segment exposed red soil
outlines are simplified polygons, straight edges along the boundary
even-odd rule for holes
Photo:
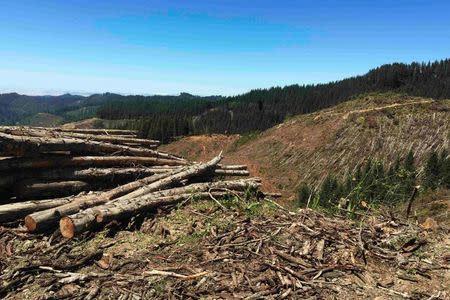
[[[101,119],[95,118],[90,118],[92,119],[88,119],[76,122],[68,123],[62,125],[61,127],[67,129],[93,129],[97,128],[102,127],[103,122]]]
[[[239,139],[239,135],[232,135],[212,134],[210,135],[190,136],[186,137],[167,145],[162,145],[159,149],[166,152],[180,155],[190,160],[205,162],[213,158],[221,151],[225,151],[235,142]]]

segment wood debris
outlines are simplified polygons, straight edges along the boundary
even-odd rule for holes
[[[128,219],[139,213],[151,208],[180,202],[192,197],[194,193],[204,197],[225,194],[220,189],[227,189],[231,192],[241,192],[250,187],[257,188],[260,184],[258,178],[235,181],[222,181],[223,176],[248,176],[249,172],[241,165],[234,166],[218,165],[222,158],[221,154],[207,163],[197,163],[154,149],[159,141],[138,139],[135,132],[123,130],[75,130],[56,128],[16,127],[0,127],[0,171],[3,175],[0,181],[0,189],[2,197],[0,208],[0,223],[13,222],[24,218],[27,231],[37,232],[56,228],[60,219],[63,236],[73,237],[75,233],[87,230],[94,223],[105,223],[115,219]]]
[[[0,265],[0,297],[52,299],[66,298],[95,299],[332,299],[391,297],[411,299],[447,299],[450,295],[445,286],[449,270],[448,259],[433,252],[427,231],[419,226],[384,215],[370,216],[370,222],[357,222],[339,217],[331,217],[309,209],[291,210],[271,200],[263,201],[268,195],[256,191],[261,184],[259,178],[224,179],[223,175],[248,176],[245,166],[228,166],[220,164],[221,154],[206,163],[191,162],[153,148],[152,152],[132,150],[137,146],[126,146],[117,152],[109,152],[109,145],[121,145],[98,140],[86,149],[75,143],[59,148],[54,140],[82,139],[79,135],[89,135],[95,132],[68,131],[78,136],[65,135],[66,131],[52,128],[51,144],[45,144],[45,137],[36,137],[47,146],[35,143],[34,136],[13,134],[17,132],[47,132],[44,128],[0,129],[4,135],[15,135],[13,139],[0,137],[0,149],[6,149],[7,156],[12,154],[9,144],[12,139],[18,155],[0,160],[0,169],[6,175],[22,180],[58,182],[58,173],[66,181],[85,181],[90,188],[100,181],[108,182],[96,191],[60,196],[50,199],[18,199],[13,188],[11,196],[5,196],[0,207]],[[37,175],[29,177],[13,173],[14,166]],[[107,136],[121,135],[131,139],[134,133],[109,131]],[[113,183],[108,175],[117,173],[124,181]],[[249,190],[253,193],[252,202],[247,202]],[[98,148],[98,143],[109,144]]]

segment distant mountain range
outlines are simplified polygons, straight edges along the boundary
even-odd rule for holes
[[[193,99],[201,99],[204,101],[213,101],[223,98],[219,96],[205,97],[196,96],[186,93],[182,93],[177,96],[125,96],[111,93],[95,94],[88,96],[65,94],[57,96],[31,96],[14,93],[0,94],[0,125],[36,125],[36,120],[43,121],[42,118],[48,119],[50,124],[54,124],[57,119],[57,123],[66,122],[72,122],[94,117],[96,116],[97,109],[102,105],[109,102],[115,102],[142,101],[156,103],[178,100],[189,101]]]
[[[0,94],[0,124],[14,124],[34,115],[38,113],[53,113],[67,107],[80,105],[84,98],[85,97],[67,94],[56,96],[32,96],[22,95],[15,93],[10,93],[6,94]]]

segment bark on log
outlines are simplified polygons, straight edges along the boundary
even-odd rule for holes
[[[132,166],[130,167],[139,166],[163,166],[167,165],[172,166],[178,166],[187,165],[186,161],[167,159],[152,157],[119,156],[83,156],[77,157],[55,156],[47,157],[31,159],[33,158],[9,158],[0,160],[0,171],[6,171],[24,169],[46,169],[53,168],[76,167],[109,167]]]
[[[97,225],[95,217],[91,220],[87,214],[85,217],[87,219],[80,219],[81,217],[75,220],[69,217],[65,217],[61,218],[60,223],[60,232],[62,233],[63,237],[71,239],[77,234],[89,230],[92,226]],[[181,194],[172,196],[162,197],[158,199],[153,203],[149,204],[148,209],[156,208],[157,207],[176,204],[188,199],[193,195],[190,194]],[[227,194],[226,192],[202,192],[195,195],[199,199],[204,199],[210,197],[211,195],[215,197],[219,197],[223,196]]]
[[[247,165],[227,165],[219,164],[218,167],[218,169],[229,170],[247,170]]]
[[[102,182],[107,181],[112,182],[110,183],[121,182],[127,179],[134,179],[134,180],[155,174],[159,174],[169,172],[180,167],[166,169],[168,168],[144,168],[99,168],[77,169],[69,168],[67,169],[63,168],[43,170],[30,170],[26,172],[15,172],[9,175],[2,175],[0,178],[0,187],[8,187],[19,181],[27,179],[32,179],[41,181],[45,180],[50,181],[66,181],[70,180],[89,181],[94,180]]]
[[[110,129],[76,129],[64,128],[58,127],[60,128],[54,128],[55,131],[66,132],[80,133],[89,134],[97,134],[116,135],[120,135],[135,136],[138,132],[134,130],[130,130]]]
[[[148,185],[142,187],[128,194],[121,197],[121,199],[131,199],[142,196],[142,195],[162,189],[166,188],[171,187],[175,184],[179,183],[183,180],[185,180],[195,176],[200,176],[205,173],[214,168],[222,158],[221,152],[219,155],[208,162],[190,166],[186,167],[180,172],[164,178]]]
[[[180,172],[180,170],[175,170],[169,173],[167,173],[154,175],[123,185],[108,191],[97,194],[84,195],[73,198],[71,202],[58,207],[35,212],[25,217],[25,225],[29,232],[41,231],[46,229],[57,223],[60,217],[76,213],[83,209],[84,209],[94,206],[103,204],[113,199],[131,192],[143,186],[165,178],[166,177]]]
[[[0,133],[0,155],[7,156],[35,156],[40,153],[49,153],[57,151],[69,151],[72,153],[106,153],[110,154],[115,153],[120,153],[126,155],[130,155],[148,157],[152,157],[168,159],[184,161],[183,159],[173,155],[149,149],[128,147],[130,146],[119,145],[103,142],[91,141],[80,139],[70,138],[51,138],[29,137],[18,136],[2,133]]]
[[[60,220],[60,230],[63,236],[67,238],[72,238],[78,233],[88,230],[97,223],[106,223],[113,220],[126,218],[140,213],[146,210],[157,207],[162,205],[173,204],[193,196],[193,195],[202,197],[211,195],[209,193],[218,193],[211,191],[220,189],[235,190],[241,191],[250,186],[258,187],[259,183],[249,180],[239,180],[235,181],[212,182],[193,184],[185,187],[177,188],[146,194],[134,199],[126,198],[119,198],[103,205],[84,210],[77,214],[65,217]],[[221,195],[227,193],[222,191]]]
[[[224,169],[216,169],[215,171],[214,169],[214,174],[218,175],[227,176],[249,176],[249,171],[245,170]]]
[[[133,144],[133,146],[138,146],[155,147],[159,145],[159,141],[153,140],[142,139],[134,138],[130,136],[123,137],[114,135],[104,135],[106,134],[98,135],[81,133],[67,132],[63,132],[49,128],[21,127],[23,126],[4,126],[0,128],[0,132],[8,134],[19,136],[39,137],[46,138],[73,138],[96,141],[106,142],[114,144]]]
[[[48,209],[60,206],[72,202],[74,197],[73,196],[64,198],[41,200],[33,200],[22,202],[0,205],[0,223],[4,223],[13,221],[18,220],[23,218],[27,215],[34,212]]]
[[[145,194],[137,198],[124,197],[116,199],[104,205],[91,208],[90,211],[95,212],[95,218],[98,223],[107,223],[115,219],[119,219],[123,217],[127,217],[131,215],[146,209],[148,204],[152,205],[154,201],[162,197],[168,197],[182,194],[186,194],[193,196],[200,192],[219,190],[242,191],[249,187],[256,188],[260,187],[259,178],[250,178],[252,179],[213,182],[197,183],[182,187],[174,188]],[[86,213],[85,211],[80,213]]]
[[[37,212],[29,215],[25,217],[25,225],[30,233],[39,230],[44,230],[53,224],[61,217],[76,213],[83,209],[103,204],[113,199],[123,196],[134,195],[142,195],[142,193],[150,192],[167,187],[177,182],[208,170],[219,162],[221,158],[221,154],[208,163],[185,167],[180,170],[175,170],[170,173],[155,175],[124,185],[99,195],[81,197],[68,204],[59,207]],[[139,192],[132,194],[133,190]]]
[[[70,181],[48,182],[36,182],[32,180],[25,180],[15,184],[14,189],[15,196],[20,199],[46,199],[55,197],[66,196],[76,194],[82,191],[86,191],[92,188],[87,182],[79,181]]]

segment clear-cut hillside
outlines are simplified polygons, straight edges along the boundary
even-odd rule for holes
[[[311,114],[296,116],[275,127],[258,134],[238,136],[224,136],[218,135],[194,137],[187,137],[171,144],[163,146],[164,150],[184,155],[192,159],[204,160],[210,158],[207,154],[212,152],[203,149],[226,148],[226,162],[247,164],[252,173],[262,177],[266,188],[283,192],[286,197],[292,197],[301,182],[319,183],[328,173],[344,176],[369,157],[382,160],[388,163],[394,162],[398,156],[403,156],[411,149],[420,168],[430,151],[449,147],[450,131],[450,100],[435,100],[387,93],[385,94],[371,94],[358,97],[334,107]]]

